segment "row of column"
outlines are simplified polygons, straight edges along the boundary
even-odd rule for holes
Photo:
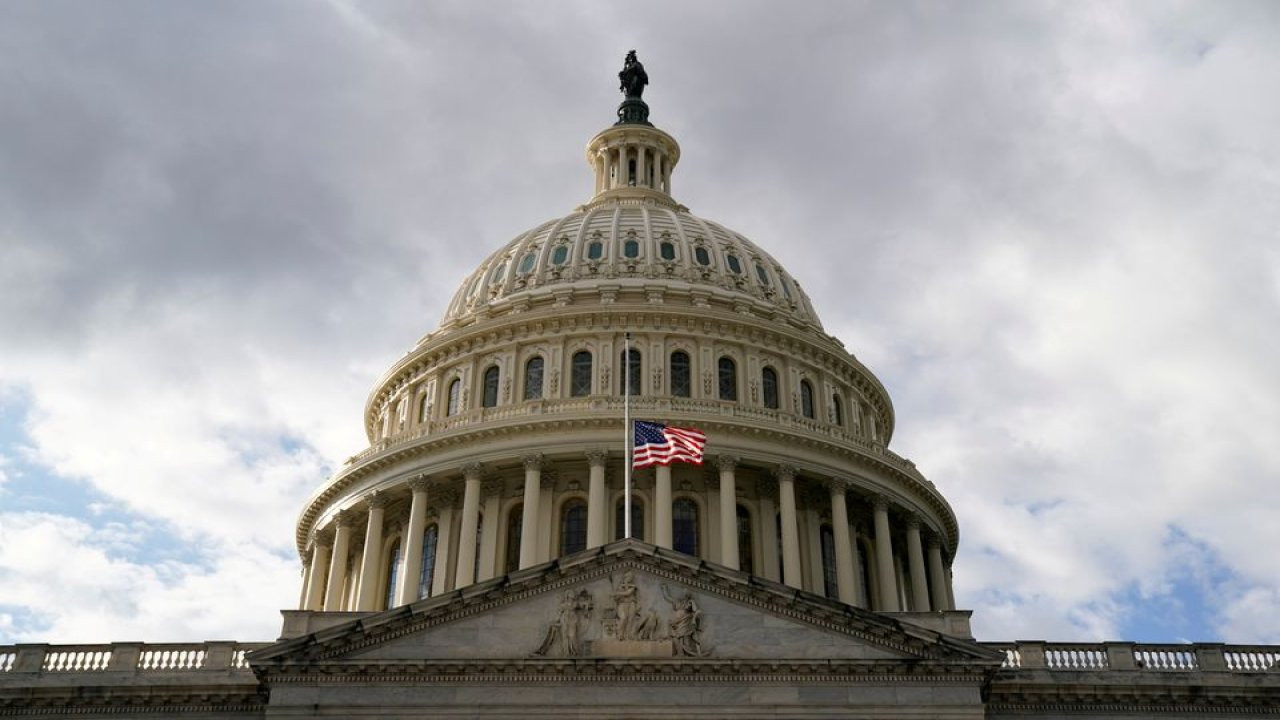
[[[313,544],[303,591],[302,608],[311,610],[340,611],[352,530],[352,514],[349,510],[338,513],[333,534],[320,533]],[[949,610],[955,606],[939,543],[932,541],[925,552],[919,519],[912,517],[906,522],[906,559],[911,591],[911,609]],[[847,485],[835,479],[825,483],[830,496],[838,600],[855,605],[861,572],[850,529],[846,503]],[[483,469],[478,463],[463,467],[463,495],[453,587],[474,584],[478,566],[476,537],[480,519]],[[412,496],[403,554],[395,604],[406,604],[417,599],[422,563],[421,538],[426,527],[428,480],[422,476],[409,482]],[[781,522],[782,582],[803,590],[795,469],[784,465],[776,470],[778,511]],[[519,569],[543,562],[537,551],[544,529],[542,455],[524,456],[524,483]],[[873,500],[873,531],[878,609],[888,611],[902,611],[889,518],[889,500],[879,496]],[[386,493],[376,491],[368,499],[369,508],[355,606],[358,611],[377,608]],[[733,569],[740,569],[737,529],[736,456],[722,455],[717,458],[720,563]],[[607,523],[606,450],[588,450],[587,548],[598,547],[608,543]],[[655,546],[673,548],[671,467],[655,467],[654,508]],[[454,495],[451,489],[437,487],[433,492],[439,514],[436,558],[449,558]],[[491,565],[496,551],[499,485],[483,493],[496,505],[485,512],[493,520],[480,544],[481,555]],[[433,586],[444,588],[448,579],[448,562],[438,561],[434,565]],[[327,567],[326,582],[322,583],[320,569]],[[769,499],[761,497],[762,514]],[[480,567],[487,577],[494,568]]]
[[[621,145],[601,149],[596,158],[597,185],[596,192],[629,186],[629,161],[634,158],[636,162],[636,187],[649,187],[671,194],[670,176],[671,168],[665,154],[657,148],[644,145]],[[647,174],[647,151],[652,151],[654,183],[649,184]]]

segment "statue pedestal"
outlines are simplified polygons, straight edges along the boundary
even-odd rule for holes
[[[650,126],[653,125],[648,121],[649,109],[646,103],[638,97],[626,97],[623,102],[619,105],[618,112],[618,120],[614,125],[635,124]]]
[[[671,640],[659,640],[655,641],[641,640],[621,640],[602,639],[592,642],[592,655],[598,657],[625,657],[668,658],[674,656],[674,648]]]

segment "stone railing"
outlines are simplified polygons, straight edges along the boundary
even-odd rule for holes
[[[1044,669],[1058,671],[1089,671],[1136,670],[1156,672],[1186,671],[1237,672],[1280,672],[1280,646],[1256,646],[1213,644],[1144,644],[1121,642],[1091,643],[1022,642],[981,644],[1005,653],[1004,669]]]
[[[247,670],[246,653],[266,646],[270,643],[205,642],[177,644],[114,643],[98,645],[55,645],[39,644],[0,646],[0,677],[21,674],[116,672],[121,673],[181,673],[193,671],[224,671]]]

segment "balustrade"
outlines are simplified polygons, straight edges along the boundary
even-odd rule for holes
[[[155,644],[123,643],[96,645],[42,645],[0,646],[0,673],[81,673],[114,672],[158,673],[227,670],[243,670],[249,667],[246,658],[247,653],[270,644],[264,643],[209,642],[185,644]]]
[[[982,643],[987,647],[1005,653],[1002,668],[1015,670],[1036,669],[1084,671],[1197,672],[1215,671],[1236,673],[1273,672],[1280,667],[1280,646],[1238,646],[1207,644],[1151,644],[1105,643],[1096,644],[1021,642],[1017,643]],[[1125,662],[1131,653],[1132,664]]]

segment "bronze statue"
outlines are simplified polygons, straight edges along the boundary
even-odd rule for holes
[[[620,88],[626,98],[641,98],[644,88],[648,83],[648,78],[643,66],[637,59],[635,50],[630,50],[625,58],[623,70],[619,72]]]

